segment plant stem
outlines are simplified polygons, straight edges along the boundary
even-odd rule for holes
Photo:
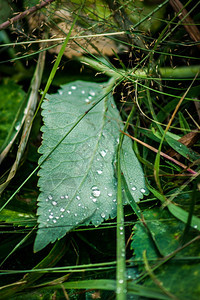
[[[127,289],[126,274],[125,252],[125,240],[124,219],[123,203],[122,198],[122,182],[121,173],[120,158],[121,148],[123,140],[123,136],[124,135],[120,134],[120,139],[117,152],[117,175],[118,179],[117,194],[117,273],[116,294],[116,299],[119,300],[125,300],[126,298]]]
[[[147,68],[134,70],[134,72],[130,69],[129,68],[126,72],[122,69],[115,69],[108,66],[102,62],[99,62],[93,59],[92,59],[85,57],[80,57],[82,58],[77,58],[79,61],[89,66],[98,71],[102,72],[106,75],[110,77],[118,78],[127,77],[127,79],[130,77],[134,77],[142,79],[145,79],[149,77],[152,77],[152,74],[148,74]],[[161,77],[167,77],[176,79],[177,78],[189,78],[194,77],[199,71],[200,73],[200,65],[193,65],[191,66],[186,66],[174,68],[175,69],[168,67],[158,68],[158,73],[160,73]]]

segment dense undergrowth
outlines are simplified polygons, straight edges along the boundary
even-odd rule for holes
[[[194,299],[200,298],[199,232],[200,228],[199,209],[199,124],[200,114],[199,91],[200,3],[194,0],[136,1],[77,1],[13,1],[1,0],[0,23],[1,58],[0,67],[0,220],[1,232],[0,255],[1,275],[0,299]]]

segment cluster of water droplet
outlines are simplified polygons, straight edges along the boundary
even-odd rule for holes
[[[90,89],[89,91],[82,89],[81,90],[81,95],[85,97],[85,102],[87,103],[91,103],[91,102],[93,98],[96,94],[94,90]],[[75,85],[71,85],[69,91],[66,93],[69,95],[73,95],[73,93],[77,88],[77,86]],[[63,94],[63,90],[60,90],[58,91],[61,96]]]

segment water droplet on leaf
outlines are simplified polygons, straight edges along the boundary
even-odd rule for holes
[[[101,213],[101,217],[104,218],[105,218],[105,213]]]
[[[91,189],[94,191],[92,191],[92,195],[95,197],[99,197],[101,193],[99,189],[96,187]]]
[[[95,92],[92,90],[90,90],[89,93],[89,95],[94,96],[95,96]]]
[[[103,151],[100,151],[101,156],[104,157],[106,156],[106,151],[102,150]]]

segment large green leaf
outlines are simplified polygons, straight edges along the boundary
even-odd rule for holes
[[[78,226],[91,223],[97,226],[109,217],[114,218],[116,215],[117,182],[115,174],[115,161],[116,151],[118,144],[119,130],[123,124],[118,111],[114,103],[112,95],[107,96],[94,107],[94,103],[105,96],[105,88],[107,84],[76,81],[76,82],[64,85],[58,94],[48,95],[42,106],[43,110],[44,125],[41,130],[43,131],[43,142],[39,152],[44,155],[40,158],[39,163],[43,162],[44,158],[51,153],[41,166],[39,173],[40,178],[39,181],[40,193],[38,201],[38,216],[39,227],[33,250],[37,251],[45,247],[49,243],[61,238],[70,230]],[[144,177],[143,172],[132,149],[131,139],[125,137],[122,149],[122,170],[131,193],[135,201],[139,201],[146,192]],[[63,141],[58,145],[59,142],[76,123],[84,113],[90,109],[92,108]],[[51,152],[55,147],[55,151]]]

